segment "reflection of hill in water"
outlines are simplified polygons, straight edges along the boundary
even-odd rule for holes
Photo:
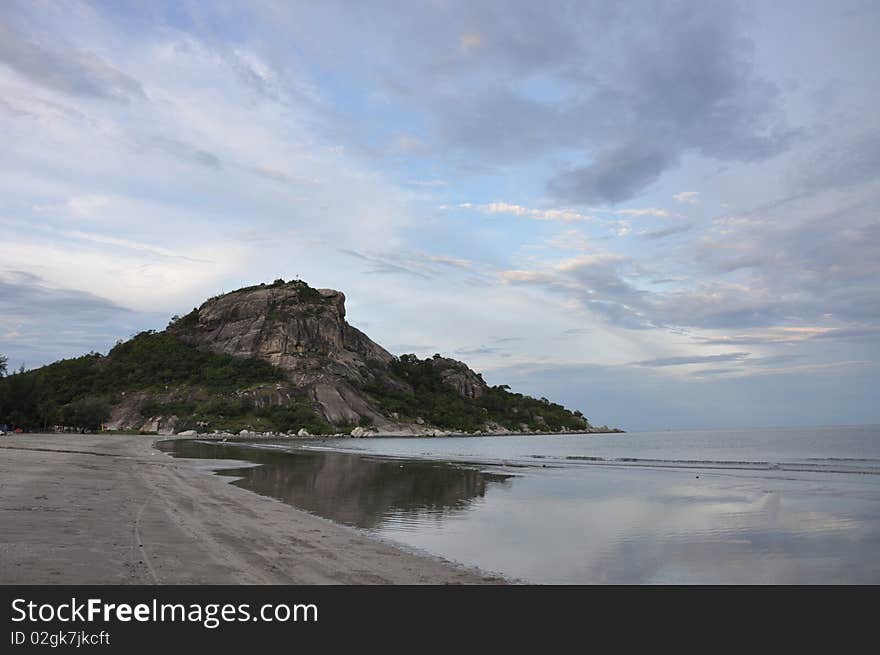
[[[225,470],[221,474],[243,478],[233,483],[263,495],[270,496],[332,520],[364,528],[376,528],[391,516],[446,515],[464,510],[476,499],[484,496],[490,483],[503,483],[509,476],[492,474],[439,462],[403,460],[385,460],[345,453],[306,451],[301,450],[278,452],[228,445],[221,446],[190,442],[178,442],[172,449],[177,456],[216,459],[234,459],[251,461],[263,465],[259,467]]]

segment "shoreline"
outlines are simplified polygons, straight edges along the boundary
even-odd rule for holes
[[[148,435],[97,434],[22,434],[0,437],[0,584],[503,584],[509,581],[394,544],[233,485],[190,460],[172,457],[155,448],[156,442],[185,437]]]
[[[606,434],[628,434],[625,430],[613,428],[606,430],[595,429],[591,430],[548,432],[489,432],[477,433],[433,431],[418,433],[404,431],[366,432],[359,436],[344,433],[322,434],[305,434],[274,432],[258,432],[244,431],[237,433],[223,431],[199,432],[193,430],[176,433],[170,432],[151,432],[147,433],[112,430],[82,434],[73,432],[54,432],[45,434],[83,436],[90,435],[152,437],[159,441],[179,439],[219,440],[242,441],[274,439],[297,441],[321,439],[336,439],[340,440],[388,438],[415,439],[528,436],[568,436]]]

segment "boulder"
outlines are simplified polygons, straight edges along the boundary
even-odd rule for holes
[[[430,361],[433,367],[439,371],[442,381],[456,390],[458,394],[465,398],[472,399],[478,399],[487,391],[488,387],[481,375],[475,372],[462,362],[456,360],[435,355]]]

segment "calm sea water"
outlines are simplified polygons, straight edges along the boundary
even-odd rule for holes
[[[880,426],[640,433],[605,435],[544,435],[489,437],[286,441],[224,444],[189,441],[169,445],[177,456],[242,460],[260,465],[244,467],[233,462],[217,472],[236,478],[233,483],[401,544],[520,580],[541,583],[880,583]]]

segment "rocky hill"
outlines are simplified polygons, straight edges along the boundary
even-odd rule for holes
[[[580,412],[572,412],[555,403],[510,392],[506,386],[491,387],[463,362],[436,355],[423,361],[412,355],[396,357],[346,322],[345,297],[340,291],[312,288],[303,281],[277,282],[245,288],[212,298],[185,316],[173,318],[165,332],[146,332],[116,346],[105,356],[93,354],[0,379],[0,422],[43,428],[55,425],[94,428],[102,424],[111,428],[152,432],[234,430],[324,433],[374,432],[419,434],[439,432],[596,431]]]
[[[333,425],[356,424],[364,420],[380,425],[386,423],[382,410],[357,390],[366,383],[375,383],[383,368],[394,360],[394,356],[345,321],[345,297],[341,292],[328,289],[313,289],[301,281],[280,282],[242,289],[209,300],[188,315],[172,323],[167,331],[192,348],[220,355],[263,360],[281,369],[289,380],[318,404],[325,419]]]

